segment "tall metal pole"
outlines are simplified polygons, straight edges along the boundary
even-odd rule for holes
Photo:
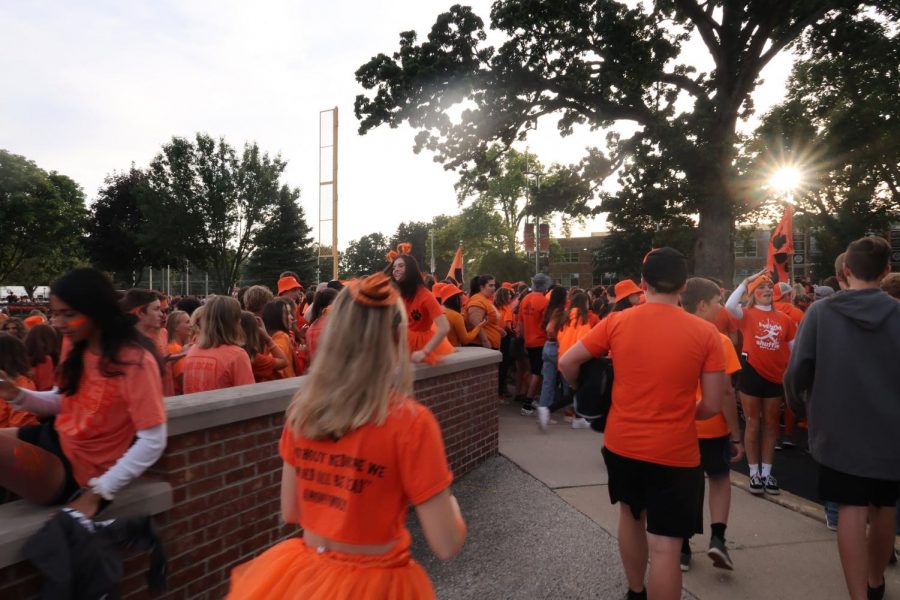
[[[149,270],[149,289],[153,290],[153,270],[152,265]]]
[[[434,249],[434,231],[433,228],[430,232],[430,251],[431,249],[430,268],[432,277],[436,276],[435,275],[436,265]]]
[[[208,296],[209,294],[208,289],[208,285],[209,281],[208,272],[206,272],[205,281],[205,296]]]
[[[338,280],[338,178],[338,107],[334,106],[333,133],[333,170],[332,179],[333,183],[332,190],[333,195],[332,218],[332,280]]]

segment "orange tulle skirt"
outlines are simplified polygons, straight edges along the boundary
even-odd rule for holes
[[[411,353],[422,350],[435,334],[436,326],[433,325],[431,330],[427,331],[418,331],[408,330],[408,342]],[[436,364],[440,359],[447,355],[452,354],[455,350],[452,344],[446,338],[430,353],[426,357],[424,361],[432,365]]]
[[[408,544],[398,544],[398,548],[386,554],[377,556],[355,555],[329,551],[321,553],[305,544],[301,538],[292,538],[274,546],[255,559],[233,568],[228,600],[262,600],[285,599],[324,600],[415,600],[436,598],[433,587],[423,568],[409,556]]]

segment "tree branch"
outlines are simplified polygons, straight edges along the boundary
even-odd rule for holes
[[[659,80],[664,83],[672,84],[698,98],[709,99],[706,91],[699,83],[686,76],[673,73],[663,73]]]
[[[705,44],[708,48],[716,64],[717,69],[721,70],[725,68],[721,44],[716,34],[719,30],[719,25],[713,20],[710,12],[705,11],[693,0],[674,0],[674,4],[680,8],[696,26]]]

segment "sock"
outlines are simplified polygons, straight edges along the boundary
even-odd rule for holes
[[[750,472],[750,476],[751,478],[759,473],[759,465],[755,464],[750,464],[749,467]]]
[[[683,539],[681,551],[684,554],[691,554],[691,550],[688,538],[684,538],[686,539]]]
[[[727,525],[724,523],[712,523],[710,527],[711,527],[711,534],[713,537],[717,537],[723,541],[725,540],[725,533]]]
[[[627,595],[627,600],[647,600],[646,588],[637,593],[629,588]]]
[[[772,464],[770,464],[762,463],[762,470],[761,475],[764,479],[765,478],[772,474],[771,473],[772,469]]]

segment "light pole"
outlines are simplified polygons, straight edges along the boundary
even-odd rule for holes
[[[540,221],[537,209],[537,196],[540,192],[541,174],[539,171],[526,171],[524,175],[534,177],[536,182],[536,189],[532,194],[532,207],[534,211],[535,245],[535,274],[540,273]]]

